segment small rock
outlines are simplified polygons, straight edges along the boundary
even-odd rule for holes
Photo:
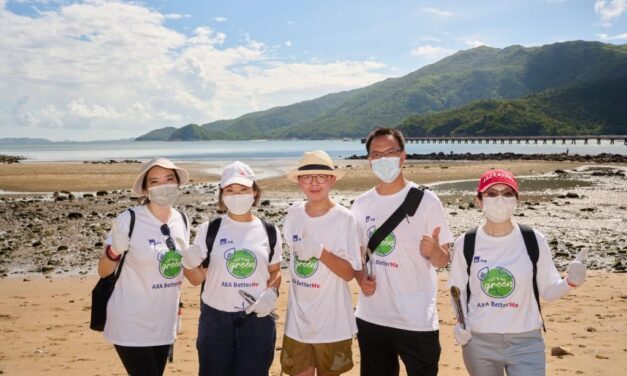
[[[597,331],[596,328],[592,327],[587,327],[586,330],[588,332],[595,332]]]
[[[264,200],[262,201],[261,201],[260,205],[263,206],[269,206],[270,204],[270,200]]]
[[[579,198],[580,196],[576,193],[572,192],[568,192],[567,194],[566,192],[566,198]]]
[[[551,355],[554,356],[559,356],[572,355],[571,349],[567,347],[557,346],[551,348]]]
[[[108,192],[106,191],[97,191],[96,193],[97,197],[98,195],[99,197],[108,195]]]
[[[595,358],[600,359],[611,359],[608,356],[600,354],[597,354],[596,353]]]
[[[67,219],[78,219],[83,217],[82,213],[74,212],[70,212],[72,213],[68,213],[67,217],[69,218]]]
[[[68,247],[64,245],[59,245],[61,246],[58,246],[57,250],[60,251],[67,250],[68,248]]]
[[[38,240],[32,243],[33,248],[34,247],[38,247],[42,245],[42,242],[39,240]]]

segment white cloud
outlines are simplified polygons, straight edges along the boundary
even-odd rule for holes
[[[600,33],[596,36],[601,40],[605,41],[622,40],[627,40],[627,33],[620,34],[612,36],[607,35],[609,34]]]
[[[441,47],[437,46],[427,45],[421,45],[416,47],[410,51],[411,55],[421,57],[429,61],[436,61],[447,56],[452,54],[454,51]]]
[[[249,38],[238,44],[225,47],[226,35],[206,26],[198,27],[188,36],[165,26],[169,16],[137,4],[88,0],[87,2],[61,6],[58,10],[41,12],[37,17],[26,17],[7,11],[0,11],[0,51],[4,51],[0,56],[0,134],[48,135],[52,128],[56,139],[81,137],[85,139],[131,137],[162,126],[180,126],[190,122],[203,123],[309,99],[332,92],[364,86],[386,78],[380,71],[385,65],[375,61],[352,61],[292,63],[277,60],[274,51],[263,43]],[[88,132],[76,132],[75,129],[88,129]]]
[[[440,17],[444,18],[453,16],[453,13],[449,11],[439,9],[432,7],[423,7],[422,10],[425,14],[426,13]]]
[[[190,15],[174,14],[167,14],[163,16],[165,17],[165,19],[177,20],[185,18],[189,18],[191,17]]]
[[[227,20],[227,18],[223,17],[214,17],[213,20],[219,23],[224,22],[228,21]]]
[[[464,40],[465,45],[469,46],[469,47],[473,48],[486,45],[485,43],[479,40]]]
[[[422,41],[431,42],[441,42],[441,39],[437,37],[433,36],[428,36],[420,38]]]
[[[604,26],[610,26],[615,18],[620,17],[627,9],[627,0],[596,0],[594,7],[595,11],[600,17]]]
[[[290,47],[292,46],[292,42],[289,40],[288,39],[285,43],[285,46]]]

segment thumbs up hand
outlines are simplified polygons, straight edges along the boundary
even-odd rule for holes
[[[567,281],[570,286],[577,287],[581,285],[584,281],[586,277],[587,268],[584,262],[586,257],[587,251],[586,249],[582,249],[577,256],[569,265],[567,271]]]
[[[420,243],[420,249],[421,255],[427,259],[429,259],[434,256],[440,247],[439,238],[440,231],[440,227],[438,226],[434,228],[431,236],[427,235],[424,235]]]

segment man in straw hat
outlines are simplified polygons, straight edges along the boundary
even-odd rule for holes
[[[339,375],[353,368],[351,347],[352,337],[357,331],[348,282],[353,279],[356,270],[362,269],[356,223],[351,212],[331,199],[329,193],[336,180],[341,179],[345,173],[336,169],[330,157],[322,149],[304,153],[296,170],[287,174],[288,179],[298,184],[308,200],[291,205],[285,218],[284,235],[291,251],[290,264],[291,279],[286,323],[281,356],[282,371],[290,375],[326,375]]]
[[[437,284],[436,269],[447,265],[449,258],[448,244],[452,239],[441,203],[437,196],[428,190],[421,191],[416,184],[405,179],[402,170],[406,158],[403,135],[397,129],[377,128],[368,135],[366,143],[369,164],[378,180],[377,185],[357,198],[352,207],[361,235],[361,244],[368,254],[367,273],[357,272],[356,279],[361,289],[356,310],[359,344],[361,355],[361,375],[399,375],[399,355],[405,365],[408,375],[437,375],[440,352],[436,296]],[[391,217],[399,218],[389,232],[376,234],[382,241],[371,250],[367,249],[370,237]],[[392,216],[398,209],[402,216]],[[413,210],[402,211],[413,205]]]

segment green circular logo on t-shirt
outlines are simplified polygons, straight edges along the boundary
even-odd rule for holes
[[[390,254],[394,250],[396,243],[396,239],[392,231],[381,243],[380,243],[373,252],[379,256],[386,256]],[[372,226],[368,231],[369,239],[376,230],[376,226]]]
[[[493,298],[504,298],[510,295],[514,291],[515,285],[515,279],[512,273],[507,269],[500,267],[480,271],[481,287],[484,293]]]
[[[257,265],[257,261],[256,257],[253,252],[247,249],[238,249],[231,253],[228,257],[226,262],[229,273],[235,277],[241,279],[246,278],[252,275],[255,270]]]
[[[303,261],[296,258],[294,264],[294,270],[297,276],[304,278],[307,278],[313,275],[316,271],[319,265],[319,260],[315,258],[312,258],[306,261]]]
[[[159,269],[162,276],[166,278],[171,279],[177,277],[180,273],[182,269],[181,258],[182,260],[182,255],[178,252],[174,250],[169,250],[163,254],[159,261]]]

